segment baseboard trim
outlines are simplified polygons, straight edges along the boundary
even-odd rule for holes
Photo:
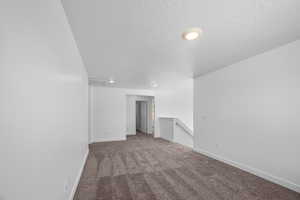
[[[201,149],[198,149],[194,148],[194,152],[195,151],[202,154],[220,161],[243,170],[255,175],[272,182],[292,190],[296,192],[300,193],[300,185],[298,185],[290,181],[283,178],[280,178],[270,174],[264,171],[248,166],[241,163],[230,160],[212,153],[206,151]]]
[[[89,148],[88,148],[86,153],[85,154],[82,165],[81,166],[81,167],[77,176],[74,184],[73,185],[72,190],[70,195],[69,200],[73,200],[78,186],[79,184],[80,179],[84,169],[85,165],[86,164],[89,153]]]
[[[113,138],[101,139],[97,139],[90,143],[90,144],[102,142],[106,142],[119,141],[125,141],[126,140],[126,136],[122,137],[124,138]]]
[[[127,134],[126,137],[129,136],[136,136],[136,134]]]

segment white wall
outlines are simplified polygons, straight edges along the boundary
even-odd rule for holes
[[[175,118],[167,118],[161,117],[163,118],[158,118],[160,126],[160,137],[170,141],[173,142],[192,148],[193,148],[193,136],[190,129],[183,124],[179,119]]]
[[[182,127],[177,124],[176,120],[175,119],[174,128],[174,134],[173,132],[174,136],[173,140],[176,144],[177,143],[187,146],[191,148],[193,148],[193,136],[186,132],[188,131],[186,130]]]
[[[94,116],[93,106],[94,102],[93,104],[94,99],[93,94],[93,86],[92,88],[89,84],[88,91],[88,123],[89,121],[88,130],[88,139],[89,143],[92,143],[93,141],[93,135],[92,137],[93,131],[93,114]]]
[[[0,200],[18,200],[22,199],[33,200],[64,200],[70,198],[72,187],[83,164],[87,148],[87,132],[88,128],[87,115],[87,97],[88,93],[87,76],[63,10],[60,0],[43,1],[37,0],[20,1],[16,0],[0,1],[0,44],[0,158]],[[66,183],[66,191],[63,190]]]
[[[273,181],[277,182],[300,192],[300,161],[299,157],[300,153],[300,98],[300,40],[297,41],[233,65],[205,76],[200,77],[195,80],[195,123],[194,133],[196,150],[218,157]]]
[[[172,118],[158,118],[157,120],[159,121],[159,125],[160,125],[159,129],[161,133],[162,133],[160,137],[167,140],[172,141],[174,141],[174,119]]]
[[[127,129],[127,95],[139,95],[152,96],[154,95],[153,91],[145,90],[138,90],[130,89],[116,88],[97,86],[89,86],[92,87],[93,99],[93,106],[92,104],[93,112],[92,120],[93,118],[92,127],[92,142],[108,141],[117,140],[122,140],[126,139]],[[135,118],[135,109],[134,110],[134,120]],[[135,100],[133,106],[135,107]],[[135,131],[135,124],[134,129]]]
[[[172,87],[165,88],[161,89],[158,88],[155,92],[155,108],[157,118],[163,117],[178,118],[187,126],[193,131],[193,79],[187,79],[182,81],[181,81]],[[160,128],[159,120],[156,120],[155,133],[156,138],[161,136],[160,132]]]

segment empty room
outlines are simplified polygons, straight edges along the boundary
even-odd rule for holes
[[[300,200],[300,0],[293,0],[92,0],[0,0],[0,200]]]

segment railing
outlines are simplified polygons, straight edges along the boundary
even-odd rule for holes
[[[180,120],[176,118],[174,118],[176,125],[183,129],[185,132],[192,136],[193,136],[193,131],[188,127]]]
[[[159,122],[160,126],[160,136],[165,139],[170,141],[178,143],[186,146],[193,147],[193,131],[188,127],[180,120],[176,118],[160,118]]]

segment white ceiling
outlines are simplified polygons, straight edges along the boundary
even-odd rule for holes
[[[300,38],[300,0],[62,0],[67,15],[84,62],[90,76],[100,79],[116,78],[116,87],[139,88],[150,88],[151,81],[156,81],[160,86],[170,84],[180,80],[198,76],[218,69],[252,56]],[[186,41],[181,38],[182,32],[192,27],[200,27],[203,31],[202,37],[195,41]]]

